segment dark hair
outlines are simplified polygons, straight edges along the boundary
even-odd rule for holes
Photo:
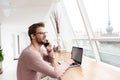
[[[38,23],[35,23],[30,26],[28,30],[28,34],[30,38],[30,41],[32,39],[31,36],[31,34],[34,34],[35,36],[36,30],[38,27],[45,27],[45,24],[42,22]]]

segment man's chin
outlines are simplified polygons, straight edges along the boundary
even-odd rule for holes
[[[41,42],[41,44],[45,44],[45,42]]]
[[[38,44],[43,45],[46,43],[42,41],[40,42],[38,42]]]

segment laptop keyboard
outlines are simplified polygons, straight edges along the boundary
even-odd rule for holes
[[[70,65],[77,65],[79,63],[73,63]]]
[[[75,62],[76,63],[73,63],[69,66],[76,66],[81,65],[79,63]]]

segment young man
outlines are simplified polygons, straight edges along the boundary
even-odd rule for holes
[[[55,56],[54,55],[51,44],[49,43],[50,44],[46,47],[42,46],[46,43],[46,37],[45,26],[43,22],[39,22],[41,23],[36,23],[30,26],[28,32],[29,38],[30,36],[31,44],[23,50],[18,60],[17,71],[17,80],[41,80],[42,76],[42,74],[45,74],[54,78],[59,78],[65,71],[69,66],[71,63],[72,65],[72,60],[67,61],[62,63],[62,64],[55,67],[52,67],[52,66],[48,64],[48,62],[52,63],[52,60],[53,62]]]

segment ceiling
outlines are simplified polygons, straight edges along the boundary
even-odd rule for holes
[[[22,22],[23,23],[27,23],[31,21],[31,22],[34,21],[40,20],[44,20],[50,11],[54,3],[58,2],[58,0],[0,0],[0,23],[2,23],[4,21],[10,23],[14,23],[12,22],[16,23],[15,22],[20,24],[21,20]]]

